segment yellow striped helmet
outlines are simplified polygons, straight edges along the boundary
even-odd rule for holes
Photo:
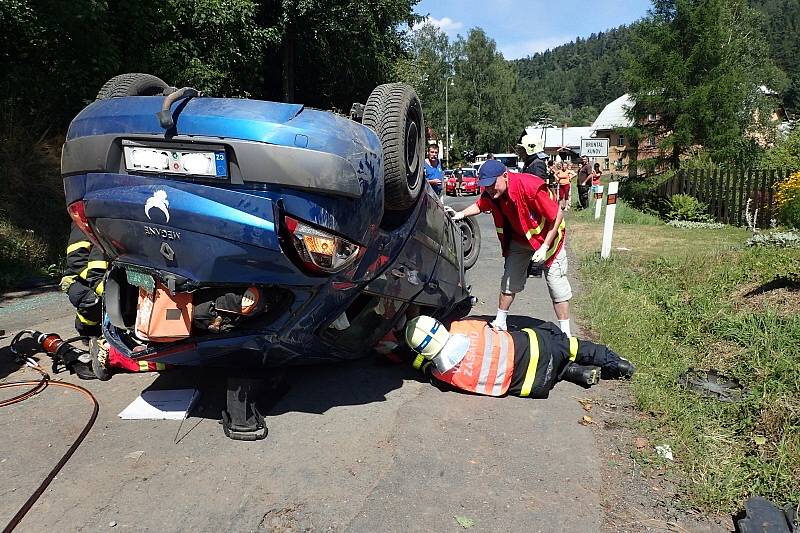
[[[450,338],[450,334],[441,322],[431,317],[422,315],[411,320],[407,324],[405,330],[405,339],[407,343],[413,351],[422,355],[427,359],[431,360],[440,353]]]

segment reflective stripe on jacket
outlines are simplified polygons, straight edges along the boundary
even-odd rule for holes
[[[73,283],[78,282],[82,283],[94,291],[96,295],[102,296],[104,289],[104,277],[109,265],[101,249],[88,240],[84,233],[73,223],[72,225],[66,252],[68,274],[62,278],[61,287],[63,291],[68,292]]]
[[[448,372],[442,373],[431,367],[433,377],[462,390],[490,396],[503,396],[508,390],[514,369],[514,341],[509,333],[495,331],[483,321],[471,320],[463,320],[452,323],[450,334],[461,334],[467,336],[470,341],[468,351],[459,364]]]

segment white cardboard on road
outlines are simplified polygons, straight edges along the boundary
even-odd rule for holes
[[[158,390],[144,391],[118,415],[121,419],[128,420],[146,419],[153,420],[182,420],[186,418],[191,408],[199,396],[199,391],[195,389],[177,389],[173,390]]]

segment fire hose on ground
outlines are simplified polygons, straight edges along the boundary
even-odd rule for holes
[[[8,533],[15,529],[19,523],[40,497],[83,441],[95,422],[99,411],[98,402],[91,392],[83,387],[70,383],[51,379],[49,374],[30,355],[22,356],[17,349],[17,343],[27,334],[35,341],[37,350],[51,356],[56,360],[55,367],[59,358],[68,350],[75,350],[71,343],[85,338],[77,337],[65,340],[54,334],[45,334],[31,330],[25,330],[18,333],[13,339],[10,346],[11,351],[19,360],[23,360],[26,366],[30,367],[41,375],[40,380],[33,380],[4,383],[0,383],[0,389],[30,387],[25,391],[14,397],[0,401],[0,408],[9,406],[19,403],[40,393],[50,386],[62,387],[79,392],[92,403],[92,413],[82,430],[61,458],[22,506],[3,529],[3,533]]]

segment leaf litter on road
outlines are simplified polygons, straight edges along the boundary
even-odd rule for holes
[[[473,519],[464,516],[454,515],[454,518],[461,527],[465,529],[468,529],[474,526],[475,522]]]

